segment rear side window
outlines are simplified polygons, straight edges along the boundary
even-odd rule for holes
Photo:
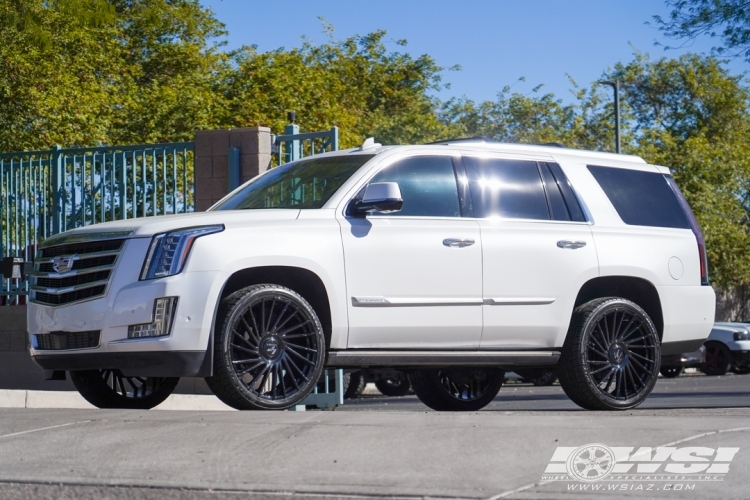
[[[691,229],[690,224],[680,204],[668,182],[667,176],[659,173],[590,165],[587,167],[606,194],[621,218],[627,225],[634,225]]]
[[[550,215],[544,188],[536,162],[529,161],[483,158],[465,157],[476,218],[483,218],[496,216],[507,218],[550,220]]]
[[[399,212],[389,213],[387,216],[461,217],[457,185],[452,158],[447,156],[425,156],[411,158],[395,163],[384,169],[374,176],[370,183],[383,182],[398,182],[404,203],[403,207]]]

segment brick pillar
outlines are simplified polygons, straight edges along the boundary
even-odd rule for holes
[[[227,194],[229,185],[228,174],[229,148],[236,148],[240,149],[241,175],[241,182],[243,183],[264,172],[269,168],[271,160],[271,137],[270,128],[262,127],[237,128],[236,129],[201,131],[196,131],[195,150],[195,211],[204,211]]]

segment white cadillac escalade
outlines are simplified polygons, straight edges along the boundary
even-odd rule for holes
[[[218,398],[236,409],[286,409],[300,402],[316,385],[325,367],[392,367],[408,373],[418,398],[435,410],[478,410],[493,400],[502,385],[505,370],[555,368],[565,393],[583,409],[632,409],[648,396],[655,384],[662,354],[696,351],[711,332],[716,298],[708,282],[705,246],[699,226],[666,168],[647,164],[637,157],[545,146],[530,146],[463,140],[412,146],[381,146],[369,140],[361,148],[320,155],[274,168],[230,193],[207,212],[111,222],[68,231],[45,240],[35,261],[28,321],[32,357],[50,379],[70,375],[81,395],[101,408],[152,408],[170,395],[180,377],[204,377]]]

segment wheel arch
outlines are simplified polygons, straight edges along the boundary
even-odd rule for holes
[[[298,293],[312,306],[319,318],[323,327],[326,339],[326,347],[330,346],[332,327],[332,318],[328,291],[322,279],[315,273],[307,269],[290,266],[262,266],[242,269],[235,272],[227,278],[219,298],[219,303],[226,297],[239,290],[256,284],[273,284],[283,286],[291,289]],[[216,308],[218,312],[218,303]]]
[[[652,320],[661,340],[664,332],[664,317],[660,298],[657,289],[650,281],[640,278],[625,276],[605,276],[591,279],[584,284],[579,291],[575,301],[574,309],[591,300],[602,297],[619,297],[632,301],[643,309]]]

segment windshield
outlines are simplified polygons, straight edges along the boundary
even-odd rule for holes
[[[262,209],[276,208],[283,209],[312,209],[321,208],[348,178],[374,156],[358,154],[343,156],[332,156],[289,163],[278,167],[252,181],[220,204],[214,210]]]

